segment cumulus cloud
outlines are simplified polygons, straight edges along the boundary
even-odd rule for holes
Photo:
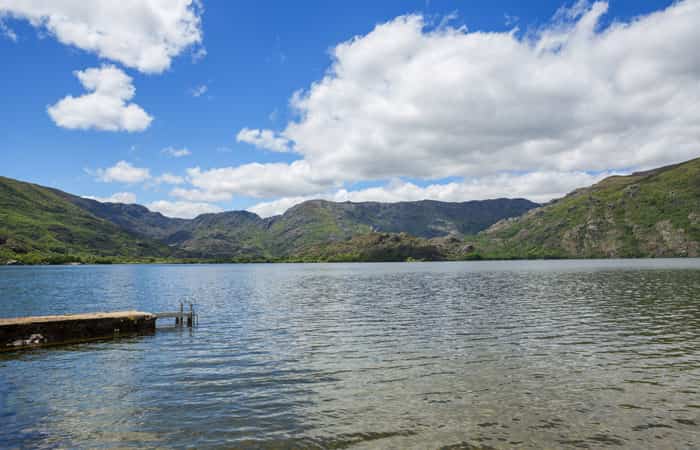
[[[170,191],[171,196],[184,200],[194,202],[215,202],[219,201],[230,200],[233,194],[226,191],[212,191],[197,189],[191,189],[181,188],[177,187]]]
[[[290,164],[282,163],[252,163],[234,167],[228,167],[203,170],[198,167],[187,169],[188,181],[195,187],[190,190],[179,190],[172,193],[181,198],[219,200],[227,199],[234,195],[242,195],[252,197],[264,198],[289,195],[291,193],[306,195],[318,192],[338,185],[335,181],[313,173],[309,165],[304,161],[299,160]]]
[[[281,213],[290,205],[308,199],[400,201],[428,198],[455,201],[506,196],[545,201],[592,182],[609,173],[647,168],[696,157],[700,148],[700,134],[697,123],[700,111],[700,53],[695,50],[700,38],[700,0],[684,0],[659,11],[626,22],[614,21],[601,26],[601,18],[607,11],[607,3],[578,1],[572,8],[558,10],[549,24],[531,33],[468,31],[466,27],[427,26],[421,16],[409,14],[379,25],[369,33],[339,44],[331,51],[332,62],[325,76],[292,96],[293,118],[281,132],[243,127],[235,139],[276,152],[297,152],[300,159],[291,163],[251,163],[233,167],[187,169],[187,186],[177,186],[170,194],[186,204],[207,204],[240,196],[266,199],[250,209],[263,215]],[[355,182],[396,180],[372,189],[348,190]]]
[[[94,174],[99,181],[106,182],[118,182],[132,184],[145,181],[151,178],[149,169],[136,167],[124,160],[118,162],[113,166],[105,169],[101,168],[94,171],[90,171],[89,173]]]
[[[239,131],[236,138],[237,142],[245,142],[253,145],[259,148],[270,150],[276,152],[287,152],[291,150],[290,141],[270,130],[265,130],[244,128]]]
[[[289,208],[304,201],[319,198],[339,202],[347,201],[358,202],[376,201],[381,202],[415,201],[427,199],[450,202],[459,202],[469,200],[481,200],[506,197],[511,198],[526,198],[538,202],[545,202],[563,195],[579,187],[593,184],[615,173],[607,172],[592,174],[581,172],[562,172],[544,171],[521,174],[501,174],[457,182],[437,183],[422,186],[402,180],[394,180],[386,185],[356,190],[341,189],[316,195],[284,197],[275,200],[258,203],[247,209],[263,217],[267,217],[284,213]]]
[[[179,184],[183,184],[185,181],[184,177],[165,172],[153,180],[157,184],[171,184],[175,185]]]
[[[126,131],[131,132],[142,131],[149,127],[153,117],[148,114],[139,106],[133,103],[127,103],[135,94],[135,89],[132,83],[132,78],[113,65],[104,65],[99,68],[90,68],[83,71],[75,71],[74,73],[88,93],[78,97],[67,96],[55,104],[48,107],[47,112],[55,123],[61,127],[71,129],[92,129],[112,131]]]
[[[161,152],[175,158],[178,158],[191,155],[191,152],[186,148],[179,149],[172,147],[165,147]]]
[[[161,200],[146,204],[147,208],[153,211],[159,212],[168,217],[183,218],[193,218],[201,214],[210,213],[223,212],[222,208],[208,203],[203,203],[180,201],[174,202]]]
[[[700,52],[696,51],[700,36],[700,0],[685,0],[661,11],[600,29],[600,18],[607,10],[606,2],[578,2],[574,8],[558,12],[552,24],[522,38],[515,32],[483,32],[447,27],[427,29],[421,16],[403,16],[375,28],[372,32],[336,46],[332,52],[333,63],[325,77],[291,99],[299,119],[289,123],[282,134],[316,171],[351,180],[376,179],[404,176],[433,179],[450,176],[473,176],[513,170],[602,170],[614,167],[648,167],[695,157],[700,147],[697,119],[700,113]]]
[[[419,15],[401,16],[331,49],[332,62],[325,76],[290,98],[295,118],[280,132],[245,128],[238,133],[237,140],[275,151],[295,151],[301,156],[295,163],[266,163],[193,171],[189,177],[195,188],[177,191],[182,198],[228,198],[225,194],[280,199],[253,207],[256,211],[280,212],[295,199],[323,196],[334,198],[339,189],[357,182],[407,178],[428,181],[428,187],[406,184],[348,193],[349,198],[396,199],[428,198],[462,200],[494,196],[519,196],[545,201],[597,178],[586,173],[643,169],[693,158],[700,152],[700,83],[700,53],[696,48],[700,38],[700,0],[684,0],[654,13],[603,26],[600,19],[607,11],[608,3],[579,1],[572,7],[558,10],[550,23],[530,33],[472,31],[443,24],[430,28]],[[541,179],[550,193],[535,187]],[[493,183],[505,183],[507,188],[496,189]],[[529,182],[521,185],[507,184],[512,180]]]
[[[83,196],[86,198],[94,200],[105,203],[117,203],[132,204],[136,203],[137,198],[135,194],[130,192],[117,192],[108,197]]]
[[[26,20],[34,27],[45,30],[63,44],[70,45],[96,54],[102,58],[116,61],[145,73],[161,73],[169,67],[172,59],[188,47],[200,45],[202,40],[201,21],[201,9],[197,0],[95,0],[85,1],[63,0],[0,0],[0,18],[7,17]],[[207,53],[199,46],[193,54],[202,57]]]

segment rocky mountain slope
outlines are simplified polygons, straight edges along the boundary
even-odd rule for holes
[[[530,211],[518,218],[501,220],[476,237],[474,253],[487,258],[530,258],[547,257],[578,258],[699,256],[700,252],[700,158],[686,162],[630,175],[610,177],[590,187],[577,190],[560,199]]]

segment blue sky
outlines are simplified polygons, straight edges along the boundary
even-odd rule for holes
[[[107,198],[116,193],[130,193],[126,198],[172,215],[190,216],[206,210],[251,208],[264,215],[280,212],[297,201],[318,196],[339,200],[412,200],[422,197],[455,201],[511,195],[545,200],[609,174],[693,157],[698,150],[697,111],[689,102],[697,97],[698,65],[692,56],[681,72],[659,50],[653,30],[664,35],[669,49],[682,48],[699,36],[672,21],[697,20],[698,2],[611,0],[604,12],[600,3],[549,1],[357,1],[353,2],[203,1],[201,7],[184,5],[194,16],[199,39],[179,44],[166,67],[154,68],[89,44],[79,37],[69,46],[63,30],[51,27],[51,14],[72,14],[59,0],[43,10],[26,6],[42,2],[0,0],[2,73],[0,88],[0,145],[3,161],[1,175],[46,185],[81,195]],[[75,72],[111,67],[131,78],[134,95],[127,99],[153,120],[133,131],[98,129],[87,116],[78,128],[65,125],[46,111],[66,97],[87,94]],[[636,75],[603,95],[609,102],[590,103],[600,82],[641,70],[665,78],[669,85],[654,98],[641,99],[649,90],[638,83],[659,84]],[[639,117],[620,105],[653,105],[671,96],[685,99],[665,102],[669,113],[658,117]],[[123,161],[122,168],[147,170],[129,180],[108,169]],[[533,119],[519,110],[507,114],[517,93],[519,103],[532,102]],[[242,130],[268,130],[274,141],[250,138],[241,138]],[[616,61],[614,54],[640,55],[612,70],[603,61]],[[572,82],[570,99],[565,89],[553,94],[539,84],[528,91],[535,82],[556,86]],[[596,22],[589,35],[578,42],[577,31],[588,17]],[[386,88],[365,99],[352,94],[384,83]],[[604,125],[584,116],[588,110],[610,115]],[[569,75],[561,73],[568,60],[582,65]],[[346,53],[331,55],[332,51],[357,36]],[[289,106],[294,93],[301,90],[302,106]],[[494,32],[499,42],[472,35],[478,32]],[[164,172],[180,178],[177,184],[158,179]],[[314,89],[328,73],[327,93]],[[628,35],[649,36],[649,42],[633,43]],[[444,53],[448,65],[426,63]],[[574,135],[575,129],[590,129],[589,139]],[[426,84],[432,83],[435,69],[435,105]],[[523,76],[493,80],[501,74],[516,74],[523,67]],[[535,49],[552,40],[562,48]],[[677,124],[678,114],[690,115],[690,123]],[[565,181],[547,191],[551,178]],[[492,125],[495,131],[483,136],[478,133]],[[609,31],[617,24],[627,24],[620,32]],[[366,109],[375,103],[385,114]],[[420,24],[399,17],[420,17]],[[645,121],[657,123],[652,133]]]

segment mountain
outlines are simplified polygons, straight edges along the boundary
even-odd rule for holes
[[[625,176],[612,176],[590,187],[577,190],[558,200],[529,211],[519,218],[501,220],[475,238],[474,253],[486,258],[522,258],[545,257],[561,258],[698,256],[700,252],[700,159]]]
[[[152,212],[145,207],[137,204],[105,203],[90,199],[69,194],[55,189],[50,189],[57,195],[95,216],[108,221],[133,234],[155,239],[165,239],[185,226],[188,221],[184,219],[169,218],[157,212]]]
[[[276,247],[284,255],[293,255],[319,243],[344,241],[354,236],[375,232],[390,233],[406,233],[415,237],[430,238],[451,235],[459,236],[476,233],[503,218],[518,216],[538,205],[525,199],[499,199],[492,200],[451,203],[435,201],[424,201],[389,203],[367,202],[358,203],[348,202],[339,203],[321,200],[314,200],[301,203],[291,208],[282,215],[269,219],[269,234]]]
[[[340,203],[321,200],[306,201],[291,208],[282,215],[264,219],[249,211],[235,211],[202,215],[190,220],[168,218],[138,205],[102,203],[64,193],[65,198],[92,213],[142,237],[158,240],[183,251],[190,257],[207,258],[268,259],[285,258],[299,254],[308,247],[331,242],[343,241],[355,236],[372,232],[405,233],[418,237],[429,238],[450,235],[474,234],[503,218],[517,216],[539,205],[524,199],[502,199],[456,203],[429,201],[386,203],[369,202],[359,203],[346,202]]]
[[[136,259],[151,257],[162,257],[170,255],[171,251],[166,245],[147,238],[142,238],[121,228],[113,223],[95,216],[88,211],[68,201],[54,190],[37,185],[0,177],[0,260],[20,259],[26,262],[46,261],[51,262],[65,262],[87,258],[94,260],[103,257],[120,257]]]
[[[342,259],[392,259],[404,256],[417,259],[446,259],[451,254],[440,239],[449,236],[460,243],[462,235],[473,234],[506,217],[517,216],[539,205],[524,199],[502,199],[456,203],[428,201],[389,203],[366,202],[360,203],[313,200],[296,205],[281,215],[264,219],[251,212],[237,211],[201,215],[193,219],[177,219],[165,217],[142,206],[99,202],[49,188],[0,177],[0,260],[17,259],[28,262],[114,257],[118,260],[153,258],[189,259],[233,261],[334,259],[336,255]],[[435,246],[435,238],[441,255],[424,251],[426,247]],[[345,251],[348,245],[356,247],[351,256]]]
[[[157,212],[152,212],[143,206],[134,204],[104,203],[57,191],[60,196],[96,216],[108,221],[133,234],[144,238],[158,241],[180,251],[176,256],[195,258],[226,258],[247,256],[257,258],[265,258],[264,254],[259,250],[261,234],[266,228],[266,222],[255,214],[245,211],[236,211],[213,214],[204,214],[192,219],[169,218]]]
[[[523,199],[503,199],[457,203],[429,201],[391,203],[308,201],[295,206],[279,216],[263,218],[246,211],[205,214],[189,220],[169,218],[141,206],[97,202],[53,189],[0,177],[0,261],[16,259],[26,262],[98,261],[104,259],[149,261],[155,259],[180,260],[259,261],[383,261],[420,259],[435,260],[454,259],[644,257],[700,256],[700,158],[686,162],[625,176],[612,176],[590,187],[578,189],[562,198],[541,206]]]

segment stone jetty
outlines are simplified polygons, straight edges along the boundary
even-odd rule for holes
[[[0,319],[0,351],[8,351],[43,346],[87,341],[91,340],[111,338],[131,334],[143,334],[155,332],[157,315],[151,313],[136,311],[113,312],[67,315],[45,316]]]

